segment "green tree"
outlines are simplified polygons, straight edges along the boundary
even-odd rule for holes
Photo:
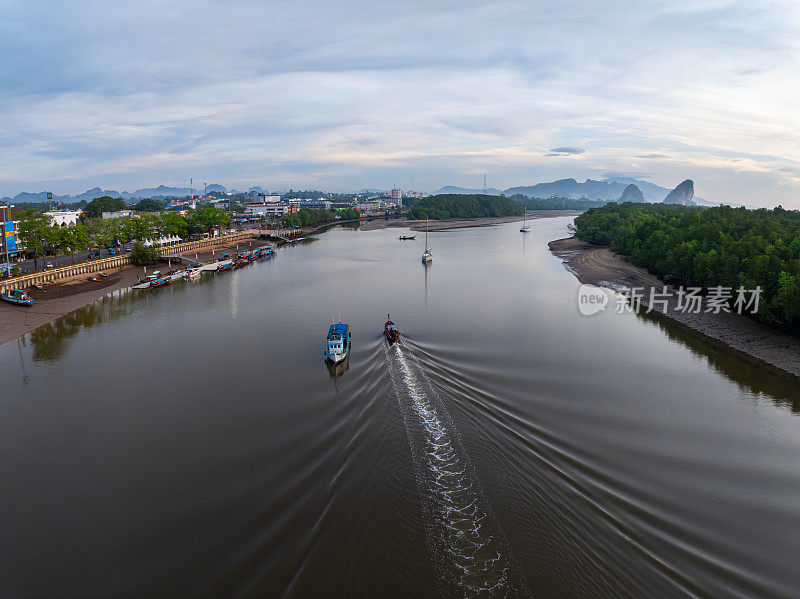
[[[139,200],[139,202],[132,207],[135,211],[146,212],[159,212],[164,209],[165,205],[162,201],[155,199],[146,198]]]
[[[87,249],[89,238],[85,226],[79,223],[72,227],[63,227],[58,229],[55,235],[55,249],[61,254],[69,254],[74,265],[75,263],[74,253]]]
[[[230,216],[225,212],[209,205],[205,205],[191,211],[187,215],[187,220],[189,228],[195,232],[204,233],[210,232],[212,229],[225,227],[230,221]]]
[[[189,225],[186,219],[180,213],[172,211],[168,211],[158,215],[156,223],[160,233],[164,236],[177,236],[183,238],[187,237]]]
[[[161,253],[159,248],[155,245],[145,246],[140,242],[136,242],[132,248],[131,259],[133,263],[140,266],[155,263],[161,258]]]
[[[84,209],[85,216],[89,218],[94,218],[101,217],[103,212],[113,212],[127,209],[127,205],[123,199],[119,198],[113,198],[109,196],[101,196],[103,197],[96,198],[89,202]]]
[[[525,209],[521,203],[505,197],[477,194],[441,194],[423,199],[416,203],[409,212],[409,219],[435,219],[493,217],[499,216],[522,215]]]
[[[20,218],[20,222],[18,231],[19,236],[25,247],[25,251],[33,254],[34,262],[34,270],[38,269],[38,257],[44,256],[46,251],[52,244],[55,238],[57,232],[57,228],[53,226],[51,217],[35,209],[31,209],[26,211]]]

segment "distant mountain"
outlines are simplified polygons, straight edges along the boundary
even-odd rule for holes
[[[694,188],[692,179],[686,179],[675,188],[667,194],[663,201],[666,204],[672,204],[689,205],[693,204],[692,199],[694,195]]]
[[[547,198],[554,196],[576,199],[584,198],[618,201],[627,186],[633,184],[639,189],[643,197],[643,201],[655,203],[661,202],[670,190],[652,183],[628,177],[609,177],[603,180],[596,180],[588,179],[581,184],[572,178],[528,186],[514,187],[507,189],[503,192],[506,196],[521,194],[531,197]],[[699,198],[694,198],[695,203],[707,205],[716,205]]]
[[[227,189],[223,186],[218,184],[209,184],[205,186],[205,191],[210,192],[215,191],[213,192],[218,192],[227,193]]]
[[[523,186],[506,189],[503,193],[508,196],[517,194],[521,194],[530,197],[546,198],[555,196],[573,199],[588,198],[615,201],[622,195],[626,185],[620,182],[610,181],[599,181],[588,179],[583,183],[578,183],[574,178],[569,178],[547,183],[541,183],[531,186]]]
[[[644,202],[645,200],[643,195],[640,189],[634,184],[629,184],[624,190],[622,194],[619,199],[619,203],[630,202]]]
[[[484,194],[483,189],[478,189],[464,188],[448,185],[437,190],[433,195],[448,194]],[[487,188],[486,193],[488,195],[504,195],[501,190],[494,188]]]

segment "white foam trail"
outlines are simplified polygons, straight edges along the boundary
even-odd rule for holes
[[[465,596],[507,596],[516,594],[508,585],[508,566],[502,550],[505,544],[498,526],[494,525],[485,507],[466,458],[461,455],[432,399],[433,389],[428,394],[421,380],[425,375],[419,364],[408,363],[399,343],[391,348],[395,360],[389,359],[390,372],[399,400],[407,396],[412,411],[421,425],[420,434],[414,434],[406,416],[406,426],[413,452],[428,514],[428,527],[434,552],[443,562],[443,584],[456,586],[463,591]],[[399,367],[399,372],[394,366],[394,360]]]

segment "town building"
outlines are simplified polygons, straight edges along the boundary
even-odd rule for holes
[[[286,203],[280,202],[272,202],[268,203],[252,203],[247,205],[245,209],[245,215],[263,216],[267,216],[271,217],[276,216],[282,216],[286,214],[290,211],[290,207]]]
[[[360,212],[369,213],[373,213],[383,211],[385,211],[387,207],[386,199],[382,198],[377,198],[373,199],[359,200],[357,203],[357,207]]]
[[[310,209],[331,210],[331,201],[320,198],[316,200],[308,199],[292,199],[288,201],[298,210],[303,208]]]
[[[395,201],[393,202],[398,205],[402,202],[403,193],[402,189],[397,188],[393,188],[391,191],[391,199]]]
[[[133,210],[119,210],[121,211],[107,212],[102,212],[101,216],[104,220],[108,219],[121,218],[129,217],[133,215]]]
[[[70,226],[75,226],[78,222],[82,212],[76,211],[49,211],[44,213],[51,218],[55,226],[63,227]]]
[[[12,206],[0,206],[0,248],[4,262],[8,262],[16,258],[19,248],[19,244],[17,238],[17,229],[18,223],[14,219],[14,214],[18,211]]]

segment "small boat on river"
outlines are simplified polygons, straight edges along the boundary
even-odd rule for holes
[[[400,336],[400,332],[398,328],[394,322],[390,320],[390,316],[391,315],[387,314],[387,320],[385,324],[384,334],[387,340],[390,344],[394,343],[399,340]]]
[[[399,237],[399,240],[414,240],[416,237],[416,235],[411,236],[407,236],[403,235]]]
[[[351,340],[351,334],[348,323],[330,324],[324,356],[328,363],[334,365],[344,361],[349,355]]]
[[[30,297],[26,291],[17,289],[7,289],[0,292],[0,299],[12,304],[24,306],[31,306],[35,302]]]
[[[426,218],[425,244],[425,250],[423,254],[421,259],[423,264],[427,264],[428,262],[432,261],[432,254],[429,246],[428,245],[428,221]]]

